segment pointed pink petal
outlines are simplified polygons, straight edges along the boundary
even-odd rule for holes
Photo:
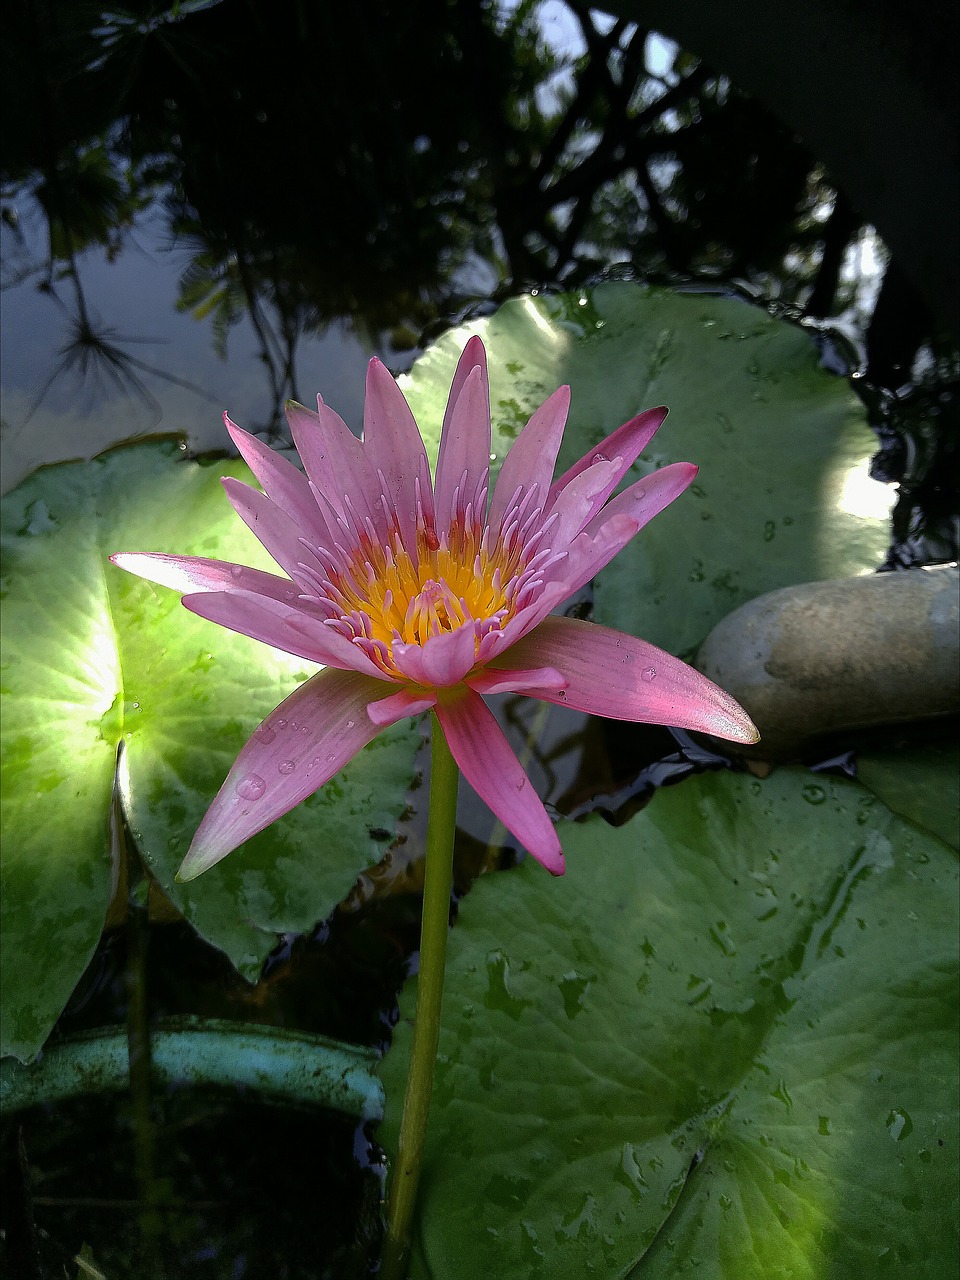
[[[575,477],[558,493],[549,514],[557,517],[557,522],[549,534],[550,545],[557,550],[565,549],[600,509],[619,480],[621,470],[612,462],[607,461],[593,464]]]
[[[404,540],[409,548],[416,545],[417,512],[413,478],[429,476],[429,464],[419,429],[404,396],[391,374],[379,360],[374,358],[368,364],[364,410],[363,450],[373,470],[383,474],[387,494],[398,517]]]
[[[760,735],[741,706],[729,695],[690,666],[643,640],[591,623],[564,617],[549,617],[502,656],[501,662],[521,666],[546,663],[562,672],[569,682],[565,689],[528,690],[531,696],[593,714],[611,718],[697,730],[734,741],[755,742]]]
[[[278,507],[292,517],[300,527],[303,534],[321,545],[328,541],[327,528],[311,492],[307,478],[293,463],[235,424],[225,413],[224,422],[233,442],[267,495]]]
[[[367,712],[373,722],[381,728],[385,727],[407,717],[419,715],[435,706],[437,699],[436,693],[429,691],[404,688],[398,692],[368,705]]]
[[[198,557],[171,555],[159,553],[117,553],[109,557],[114,564],[145,579],[181,592],[214,591],[244,591],[267,596],[294,605],[300,593],[299,588],[289,579],[237,564]]]
[[[449,410],[444,422],[437,465],[435,489],[435,506],[438,531],[443,534],[471,502],[476,513],[481,493],[485,490],[489,478],[491,430],[488,389],[485,369],[478,366],[471,370],[456,401]]]
[[[362,445],[339,416],[318,398],[318,413],[314,414],[294,402],[288,402],[285,411],[297,449],[309,478],[351,529],[355,528],[353,513],[370,519],[381,537],[386,533],[388,513],[376,505],[381,497],[379,480],[364,453]]]
[[[474,334],[467,342],[462,352],[454,374],[442,424],[441,437],[446,433],[453,411],[466,382],[475,368],[480,368],[484,385],[488,384],[486,353],[481,339]]]
[[[645,524],[683,493],[697,475],[698,467],[689,463],[675,463],[667,466],[638,481],[608,502],[570,546],[568,559],[559,570],[569,584],[571,594],[600,572]]]
[[[529,852],[553,874],[562,874],[564,867],[563,854],[555,828],[495,718],[478,694],[465,688],[438,700],[436,711],[454,758],[466,779],[494,813]]]
[[[510,651],[520,638],[532,631],[560,604],[570,596],[571,592],[564,579],[547,582],[537,599],[517,612],[508,622],[502,631],[491,631],[481,642],[477,661],[484,666],[496,656]]]
[[[557,570],[564,575],[564,582],[568,587],[565,598],[587,583],[618,554],[621,549],[635,536],[639,527],[629,516],[615,516],[606,521],[593,539],[584,533],[574,540],[569,549],[567,559]],[[526,627],[525,632],[532,631],[532,625]]]
[[[486,668],[468,677],[465,683],[476,692],[486,696],[502,693],[523,693],[531,689],[549,688],[559,690],[566,687],[567,679],[557,669],[549,667],[542,667],[534,669],[516,670]]]
[[[384,681],[387,689],[390,681],[360,648],[320,620],[271,598],[240,591],[227,591],[183,596],[182,602],[186,608],[197,615],[270,646],[314,662],[347,670],[354,670]]]
[[[280,567],[293,579],[297,580],[297,565],[302,562],[315,569],[321,567],[299,540],[304,531],[291,517],[272,502],[266,495],[231,477],[223,477],[222,484],[235,511]]]
[[[403,675],[417,684],[430,688],[443,688],[459,683],[476,663],[476,645],[474,628],[470,625],[458,627],[451,631],[429,638],[423,646],[394,641],[392,645],[392,655],[397,667]]]
[[[499,533],[502,519],[519,487],[529,489],[534,484],[538,484],[538,505],[544,506],[549,491],[570,403],[570,387],[562,386],[547,399],[533,414],[503,460],[489,509],[488,522],[494,533]]]
[[[330,779],[381,730],[366,713],[367,702],[376,697],[383,685],[357,673],[329,669],[319,672],[293,692],[264,721],[242,749],[196,833],[177,877],[182,881],[191,880],[301,802]]]
[[[598,459],[621,459],[616,484],[620,480],[664,421],[669,411],[663,406],[645,411],[617,429],[586,454],[554,483],[551,489],[547,505],[549,510],[559,493],[577,476]]]
[[[587,536],[594,536],[610,518],[626,515],[637,522],[637,529],[641,528],[685,491],[693,481],[700,470],[694,463],[679,462],[667,465],[640,479],[610,500],[584,531]]]

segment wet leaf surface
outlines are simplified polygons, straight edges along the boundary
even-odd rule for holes
[[[411,782],[419,736],[410,724],[383,734],[326,787],[198,881],[181,887],[172,879],[201,818],[243,742],[269,712],[315,667],[203,621],[181,607],[178,594],[136,579],[106,561],[113,550],[146,550],[200,554],[271,569],[270,560],[231,510],[218,480],[223,473],[250,479],[244,463],[219,460],[208,466],[184,459],[173,441],[111,450],[92,462],[45,467],[4,500],[5,619],[3,750],[4,857],[3,1050],[27,1059],[39,1049],[96,946],[111,892],[109,812],[118,748],[122,746],[118,779],[124,813],[144,858],[167,894],[197,929],[252,979],[281,932],[307,930],[347,894],[360,870],[382,857],[383,845],[369,832],[394,828]]]
[[[620,829],[594,818],[562,829],[568,873],[555,881],[530,859],[516,870],[480,879],[463,904],[451,937],[438,1075],[429,1129],[414,1277],[662,1277],[687,1274],[737,1278],[903,1275],[938,1278],[953,1251],[956,1196],[957,859],[942,843],[897,816],[857,784],[784,768],[763,782],[727,772],[701,776],[658,792],[649,806]],[[397,1132],[416,983],[405,990],[394,1045],[382,1067],[389,1111],[380,1135],[389,1150]]]
[[[578,293],[513,299],[493,315],[447,333],[401,381],[435,456],[445,396],[459,351],[471,331],[482,335],[490,361],[495,469],[533,410],[561,383],[570,383],[574,394],[558,474],[625,421],[648,407],[668,405],[669,416],[624,483],[675,461],[693,461],[701,468],[692,488],[643,530],[597,579],[595,620],[645,638],[681,656],[697,646],[716,623],[750,598],[782,586],[873,571],[882,563],[889,538],[890,489],[868,478],[868,464],[878,444],[847,381],[821,369],[812,334],[736,299],[612,282]]]

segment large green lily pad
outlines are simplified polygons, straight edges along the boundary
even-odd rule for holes
[[[199,930],[252,978],[281,931],[307,929],[344,897],[361,869],[380,858],[383,846],[370,832],[394,827],[412,778],[419,737],[410,725],[400,725],[376,740],[320,792],[194,883],[177,885],[173,877],[197,825],[237,753],[258,722],[316,668],[199,619],[181,607],[177,594],[136,579],[106,561],[112,551],[164,551],[206,555],[270,569],[270,560],[232,511],[218,481],[222,473],[251,479],[244,463],[220,460],[207,467],[188,460],[170,440],[114,450],[93,461],[43,468],[4,500],[3,835],[3,1051],[27,1060],[39,1049],[97,944],[111,892],[110,802],[116,776],[126,818],[143,855],[166,892]]]
[[[931,741],[921,745],[904,746],[879,744],[857,753],[857,775],[862,784],[893,810],[939,838],[960,852],[960,748],[955,741]]]
[[[696,647],[727,613],[759,594],[785,585],[863,573],[880,566],[889,540],[889,491],[866,474],[877,443],[849,383],[822,370],[811,334],[735,299],[613,282],[575,294],[524,297],[445,335],[401,382],[435,457],[444,401],[459,353],[471,332],[482,336],[490,363],[494,470],[535,407],[563,382],[573,387],[571,413],[559,464],[561,471],[640,410],[662,404],[670,408],[668,419],[627,477],[627,482],[673,461],[693,461],[701,468],[693,487],[638,535],[597,580],[596,620],[639,635],[681,656]]]
[[[436,1089],[430,1119],[412,1276],[443,1280],[514,1276],[560,1280],[694,1276],[727,1280],[881,1276],[944,1277],[956,1256],[957,1098],[956,1094],[957,862],[945,845],[895,815],[859,785],[785,768],[763,782],[728,773],[705,775],[657,793],[651,805],[618,830],[597,819],[563,829],[568,874],[554,881],[534,863],[480,880],[464,902],[451,938]],[[388,1105],[381,1137],[390,1151],[398,1128],[415,992],[414,981],[404,995],[394,1044],[382,1067]]]

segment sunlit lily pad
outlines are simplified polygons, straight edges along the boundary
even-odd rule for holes
[[[419,736],[410,725],[401,725],[381,737],[320,792],[202,879],[182,887],[172,880],[195,828],[245,739],[265,715],[316,668],[203,621],[181,608],[177,594],[133,578],[107,562],[114,550],[184,552],[272,568],[265,554],[234,514],[218,482],[222,473],[250,479],[244,463],[219,460],[207,467],[183,458],[174,442],[116,449],[93,461],[44,468],[4,500],[3,843],[3,1050],[27,1059],[39,1048],[96,946],[111,892],[109,814],[118,750],[122,746],[118,776],[125,816],[154,875],[195,926],[251,977],[282,931],[308,929],[346,895],[360,870],[381,857],[384,844],[370,833],[390,831],[403,807]]]
[[[559,467],[567,467],[623,422],[647,407],[667,404],[671,414],[624,482],[674,461],[695,461],[701,470],[690,491],[655,519],[597,579],[596,620],[642,636],[681,656],[697,646],[720,619],[750,598],[781,586],[872,571],[882,562],[889,537],[890,491],[868,477],[868,463],[878,446],[848,382],[821,369],[812,335],[739,300],[614,282],[575,294],[521,298],[444,336],[401,382],[436,453],[444,397],[459,351],[470,332],[481,334],[489,354],[496,466],[533,409],[562,382],[571,383],[574,397]]]
[[[956,1095],[957,863],[950,849],[892,813],[859,785],[785,768],[763,782],[728,773],[705,775],[657,793],[651,805],[618,830],[596,819],[563,828],[568,873],[554,881],[533,863],[480,880],[463,903],[450,945],[437,1082],[431,1114],[412,1275],[439,1280],[516,1276],[554,1280],[692,1275],[738,1280],[888,1275],[940,1278],[956,1247],[957,1099]],[[404,994],[394,1045],[382,1067],[389,1111],[380,1136],[390,1150],[396,1136],[415,992],[415,981]]]

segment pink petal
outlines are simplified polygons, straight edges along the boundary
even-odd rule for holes
[[[486,353],[480,338],[474,334],[467,342],[461,354],[451,385],[441,430],[441,438],[447,429],[454,409],[466,382],[475,368],[480,369],[484,385],[488,384]]]
[[[398,517],[404,540],[410,548],[416,545],[417,512],[414,478],[419,477],[421,481],[421,492],[432,492],[428,459],[417,424],[404,396],[387,368],[375,357],[368,364],[364,410],[363,449],[372,469],[383,475],[387,495]]]
[[[581,535],[571,545],[567,562],[561,569],[572,593],[601,571],[641,528],[686,490],[697,474],[699,468],[689,463],[675,463],[664,467],[632,485],[608,502],[588,524]]]
[[[614,486],[630,467],[666,418],[668,411],[664,406],[645,411],[617,429],[586,454],[555,482],[551,489],[547,505],[549,509],[559,493],[577,476],[598,459],[612,460],[619,458],[617,479]]]
[[[479,695],[468,688],[438,699],[436,711],[452,753],[464,776],[482,799],[527,850],[553,874],[563,874],[564,867],[563,854],[555,828],[495,718]]]
[[[361,649],[320,620],[271,598],[240,591],[185,595],[181,601],[187,609],[199,616],[278,649],[305,658],[310,661],[347,670],[354,670],[386,682],[387,678]]]
[[[547,399],[534,413],[504,458],[497,480],[488,515],[488,522],[494,533],[499,533],[502,519],[519,487],[529,488],[536,484],[538,488],[538,505],[544,505],[550,486],[570,403],[570,387],[562,386]]]
[[[304,532],[292,517],[275,505],[266,495],[231,477],[223,477],[222,484],[235,511],[281,568],[293,579],[297,579],[297,565],[303,561],[315,569],[321,566],[299,541]]]
[[[451,400],[442,430],[435,482],[435,506],[438,531],[443,534],[471,502],[476,513],[481,493],[488,483],[490,460],[491,428],[488,390],[485,368],[477,366],[471,370],[455,402],[451,391]]]
[[[293,518],[303,533],[316,543],[323,544],[328,541],[327,528],[311,492],[307,478],[293,463],[270,448],[257,438],[236,425],[225,413],[224,422],[235,445],[271,501]]]
[[[565,688],[567,684],[566,677],[555,668],[542,667],[528,670],[517,670],[486,668],[468,677],[465,683],[478,693],[488,696],[501,693],[523,693],[531,689],[551,688],[557,690]]]
[[[154,553],[117,553],[109,557],[114,564],[145,579],[181,592],[212,591],[243,591],[265,596],[294,605],[300,593],[298,587],[288,579],[244,566],[205,558]]]
[[[611,461],[595,463],[573,478],[557,496],[549,515],[557,517],[557,522],[549,535],[550,544],[557,550],[565,549],[600,509],[619,479],[620,469]]]
[[[309,478],[351,529],[355,528],[354,514],[371,519],[380,537],[387,532],[387,513],[377,503],[381,497],[379,480],[364,453],[362,444],[350,431],[341,418],[318,398],[318,413],[314,414],[294,402],[287,402],[286,414],[296,446]]]
[[[679,462],[667,465],[640,479],[610,500],[584,531],[588,536],[592,536],[601,529],[609,518],[626,515],[637,522],[637,529],[641,528],[685,491],[697,476],[699,468],[693,463]]]
[[[756,742],[760,735],[741,706],[735,700],[693,668],[647,642],[592,623],[566,617],[549,617],[502,656],[501,663],[523,666],[542,662],[560,670],[569,682],[563,690],[544,689],[528,691],[531,696],[604,717],[698,730],[723,738],[743,742]]]
[[[429,638],[423,646],[394,641],[392,645],[393,659],[401,673],[416,684],[430,688],[443,688],[459,683],[476,663],[476,647],[474,627],[467,625]]]
[[[399,692],[369,704],[367,710],[370,719],[381,728],[385,727],[407,717],[419,715],[435,706],[437,699],[436,692],[403,688]]]
[[[366,713],[367,702],[377,697],[381,684],[357,673],[329,669],[320,672],[296,689],[266,718],[241,751],[197,831],[178,874],[180,881],[192,880],[320,788],[381,730]]]
[[[637,533],[639,526],[629,516],[615,516],[606,521],[596,535],[591,538],[584,532],[571,544],[566,560],[557,570],[563,573],[567,589],[565,598],[590,581]],[[532,626],[527,626],[526,632],[532,631]]]
[[[519,639],[529,633],[560,604],[570,596],[571,592],[565,580],[558,580],[547,582],[537,599],[517,612],[507,623],[503,630],[490,632],[481,642],[478,659],[484,666],[496,656],[510,652]]]

